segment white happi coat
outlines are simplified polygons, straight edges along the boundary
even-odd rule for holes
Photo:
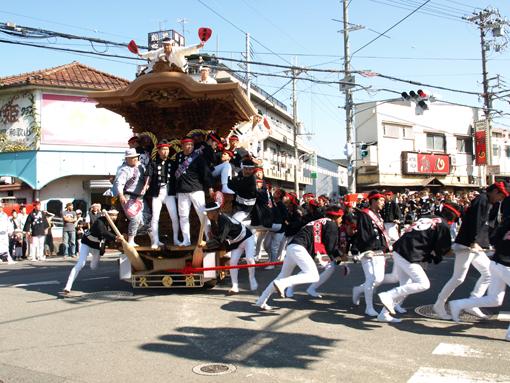
[[[14,228],[11,221],[6,213],[2,212],[0,215],[0,254],[7,253],[9,252],[9,236],[13,234]]]

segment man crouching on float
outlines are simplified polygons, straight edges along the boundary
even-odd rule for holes
[[[231,252],[230,259],[230,266],[236,266],[241,256],[244,252],[246,256],[246,261],[249,266],[255,264],[255,238],[250,230],[243,224],[227,215],[220,212],[220,206],[215,202],[206,203],[205,211],[211,224],[208,242],[202,241],[201,246],[210,249],[224,248]],[[232,287],[227,293],[227,295],[233,295],[239,293],[238,278],[238,269],[231,269],[230,272],[232,283]],[[248,268],[250,287],[251,291],[257,290],[258,286],[255,277],[255,271],[254,267]]]
[[[319,273],[316,265],[314,261],[314,257],[328,254],[330,258],[340,260],[341,255],[338,246],[338,227],[340,226],[344,212],[339,206],[331,206],[325,211],[326,218],[322,218],[311,222],[304,226],[294,237],[287,247],[285,259],[280,273],[274,281],[269,284],[255,304],[264,310],[269,310],[273,308],[266,304],[269,298],[276,289],[281,297],[285,299],[285,289],[289,287],[301,284],[316,283],[319,279]],[[291,275],[297,265],[302,271],[295,275]]]

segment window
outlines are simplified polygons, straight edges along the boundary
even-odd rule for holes
[[[495,144],[493,144],[493,157],[497,157],[496,158],[500,156],[500,149],[499,145]]]
[[[428,133],[426,134],[427,140],[427,150],[434,151],[446,152],[446,140],[445,136],[441,134],[432,133]]]
[[[413,139],[414,137],[414,135],[413,128],[411,127],[404,126],[402,130],[403,136],[402,134],[402,138],[407,139]]]
[[[510,158],[510,146],[506,146],[505,149],[505,153],[507,158]]]
[[[492,137],[497,138],[503,138],[503,133],[496,132],[492,132]]]
[[[400,133],[399,131],[401,126],[393,124],[383,124],[383,132],[384,136],[392,138],[400,138]]]
[[[464,153],[473,154],[472,139],[471,137],[456,137],[456,144],[457,152],[460,153]]]

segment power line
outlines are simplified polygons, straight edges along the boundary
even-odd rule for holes
[[[34,47],[60,51],[94,55],[99,56],[125,59],[129,60],[144,61],[137,57],[87,51],[67,48],[53,47],[37,44],[25,42],[0,39],[0,43],[29,46]],[[456,89],[404,79],[379,73],[372,72],[374,76],[376,76],[390,80],[399,82],[403,82],[415,85],[471,95],[478,95],[481,93],[477,92]],[[273,64],[256,61],[249,61],[248,63],[255,65],[266,66],[280,68],[290,70],[295,69],[298,67]],[[344,73],[344,70],[330,69],[319,69],[302,67],[304,68],[298,68],[304,71],[311,71],[319,73]],[[327,81],[319,80],[315,78],[301,77],[301,79],[322,84],[346,84],[346,81]],[[258,72],[254,72],[253,74],[270,77],[289,78],[289,76],[283,75],[271,74]],[[240,60],[221,57],[216,57],[219,60],[246,63],[246,60]],[[351,71],[354,73],[367,73],[363,71]],[[234,72],[247,73],[243,71],[236,71],[232,70]],[[358,86],[363,87],[363,86],[356,84]],[[117,45],[121,45],[119,42]],[[106,42],[110,43],[114,42]]]
[[[75,25],[63,23],[55,21],[44,19],[34,17],[21,14],[2,10],[0,10],[0,13],[7,14],[11,15],[25,18],[52,24],[65,26],[71,28],[83,30],[90,31],[97,33],[105,34],[113,36],[122,37],[124,38],[128,36],[124,36],[108,32],[96,30],[96,29],[81,27]]]
[[[359,48],[351,54],[351,58],[358,52],[364,48],[371,44],[396,27],[415,13],[432,0],[426,0],[423,4],[418,7],[406,16],[381,33],[381,34],[377,36],[361,47]]]
[[[430,12],[422,10],[420,10],[419,13],[428,15],[444,19],[460,22],[465,23],[465,21],[460,18],[456,16],[455,17],[442,15],[440,12]],[[380,0],[369,0],[369,1],[380,4],[389,6],[400,9],[408,10],[412,10],[413,8],[411,7],[402,5],[402,6],[397,5]]]

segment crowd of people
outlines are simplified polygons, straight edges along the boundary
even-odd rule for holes
[[[9,264],[14,264],[19,261],[45,261],[48,257],[60,254],[66,257],[74,258],[79,254],[82,236],[90,228],[94,221],[100,215],[101,207],[99,203],[93,203],[84,218],[81,209],[74,210],[73,203],[67,203],[62,215],[63,224],[62,231],[62,243],[56,247],[52,232],[55,214],[41,209],[41,202],[37,199],[30,205],[22,204],[11,210],[10,216],[4,212],[4,206],[0,202],[0,218],[2,225],[0,232],[0,241],[6,245],[0,249],[0,262],[5,262]],[[29,213],[27,207],[31,208]]]

